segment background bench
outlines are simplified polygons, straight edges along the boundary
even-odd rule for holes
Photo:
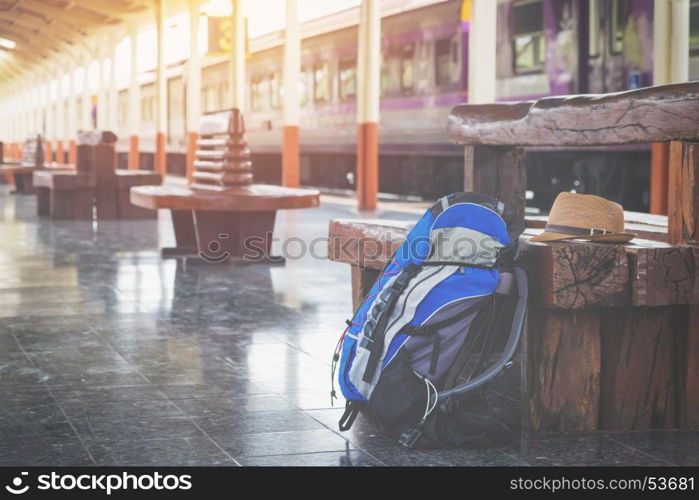
[[[146,186],[131,188],[131,200],[133,204],[150,209],[165,208],[171,211],[177,247],[163,249],[163,256],[184,256],[195,259],[198,255],[207,262],[224,262],[232,258],[242,258],[250,249],[246,248],[246,240],[255,239],[254,246],[260,253],[254,257],[257,262],[282,260],[270,255],[273,229],[277,210],[315,207],[320,203],[318,190],[288,188],[279,186],[254,184],[249,150],[244,136],[245,130],[242,114],[236,109],[203,116],[200,123],[200,138],[195,156],[193,186]]]
[[[527,229],[521,240],[523,254],[529,269],[531,289],[527,328],[522,347],[520,402],[524,427],[534,431],[560,431],[606,429],[699,428],[699,194],[699,144],[691,141],[699,140],[699,83],[686,83],[609,95],[546,98],[536,102],[456,106],[449,117],[449,138],[465,147],[465,189],[493,195],[524,213],[525,176],[522,146],[585,146],[670,141],[670,206],[668,218],[626,212],[627,228],[640,236],[626,245],[577,242],[533,243],[528,239],[542,230],[546,218],[527,217]],[[379,271],[410,228],[405,222],[336,220],[330,223],[329,258],[351,264],[354,301],[364,296]],[[345,244],[363,238],[372,255],[361,255],[359,244]]]
[[[93,219],[93,209],[98,220],[142,218],[154,218],[158,214],[153,210],[148,210],[132,205],[129,200],[129,190],[133,185],[158,184],[162,181],[162,175],[148,171],[125,171],[116,169],[115,134],[109,131],[90,131],[79,133],[77,149],[77,164],[74,170],[35,171],[32,178],[37,188],[37,210],[39,215],[49,215],[58,219]]]

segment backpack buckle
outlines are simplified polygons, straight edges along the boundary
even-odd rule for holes
[[[419,426],[415,428],[402,434],[399,439],[399,443],[404,446],[408,448],[412,449],[416,443],[422,436],[422,433]]]

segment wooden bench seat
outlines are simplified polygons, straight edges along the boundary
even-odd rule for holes
[[[156,172],[135,170],[117,170],[115,148],[116,135],[109,131],[89,131],[79,133],[79,143],[77,147],[77,165],[75,171],[69,172],[58,170],[35,172],[35,180],[39,182],[37,193],[38,198],[37,209],[39,215],[50,215],[55,218],[70,218],[70,214],[75,214],[76,218],[92,218],[94,204],[96,218],[100,220],[141,218],[157,218],[157,212],[133,205],[130,201],[129,193],[132,186],[158,184],[162,182],[162,176]],[[90,196],[90,209],[83,208],[85,196]],[[75,189],[75,200],[71,199],[69,191]],[[62,191],[54,196],[53,190]],[[90,191],[85,190],[89,183]]]
[[[200,124],[201,139],[196,142],[200,148],[195,154],[193,184],[189,186],[142,186],[132,188],[130,198],[133,204],[149,209],[170,209],[177,247],[163,249],[163,256],[184,256],[194,260],[198,257],[207,262],[215,263],[244,258],[259,262],[279,262],[283,259],[270,256],[273,229],[277,210],[318,207],[320,193],[316,190],[254,184],[249,150],[245,141],[243,117],[238,110],[229,111],[205,115]]]
[[[0,164],[0,174],[12,177],[15,187],[14,194],[33,194],[36,192],[33,184],[33,173],[40,170],[55,171],[61,171],[73,169],[73,165],[44,161],[43,141],[40,135],[28,138],[24,143],[22,151],[22,159],[18,162]]]
[[[577,391],[592,380],[597,384],[597,391],[583,390],[581,404],[577,409],[560,407],[554,412],[567,411],[572,414],[568,422],[546,421],[546,408],[536,403],[545,397],[538,388],[551,374],[542,372],[543,368],[566,361],[572,366],[564,347],[562,358],[541,352],[539,347],[547,348],[559,344],[547,344],[533,349],[524,364],[523,380],[536,380],[523,395],[523,401],[532,398],[532,413],[525,413],[529,428],[537,430],[572,430],[576,427],[639,428],[654,425],[677,427],[674,411],[668,406],[654,407],[656,423],[647,414],[645,395],[637,393],[632,397],[621,394],[633,380],[628,380],[629,360],[619,366],[619,357],[632,348],[639,362],[652,359],[653,349],[673,350],[674,328],[682,328],[684,318],[675,314],[670,306],[699,304],[699,280],[691,271],[699,268],[699,247],[682,246],[637,238],[625,245],[574,242],[542,243],[528,241],[531,237],[541,232],[542,228],[528,228],[520,239],[521,250],[529,267],[531,306],[540,305],[550,312],[546,315],[535,312],[533,319],[545,330],[565,332],[568,324],[560,311],[567,310],[579,323],[578,327],[599,340],[598,344],[588,345],[578,376],[565,383],[570,385],[559,392]],[[354,309],[359,305],[392,255],[401,244],[415,222],[392,220],[335,219],[329,223],[329,258],[351,265],[352,298]],[[660,360],[656,369],[662,373],[663,385],[653,385],[654,398],[666,397],[673,402],[678,385],[672,366],[676,359],[670,356]],[[603,412],[604,418],[600,422],[588,411],[579,411],[579,408],[593,408]],[[650,338],[641,346],[633,344],[633,337],[646,335]],[[594,309],[600,307],[610,310],[601,317]],[[636,366],[631,373],[647,378],[651,375],[640,373]],[[646,321],[637,319],[640,309]],[[600,383],[608,390],[600,394]],[[572,344],[577,350],[584,346]],[[622,385],[613,381],[626,380]]]
[[[93,201],[96,184],[96,179],[94,175],[75,171],[40,171],[33,172],[33,182],[37,192],[37,209],[38,215],[48,215],[56,219],[74,219],[93,220]]]

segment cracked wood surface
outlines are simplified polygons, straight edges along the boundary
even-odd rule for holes
[[[668,239],[669,243],[699,245],[699,143],[673,142],[670,146],[668,223]],[[696,125],[699,130],[699,112],[695,117]]]
[[[639,306],[661,306],[677,304],[699,304],[699,280],[696,273],[699,268],[699,247],[671,245],[659,242],[637,239],[626,246],[626,252],[629,260],[631,287],[631,304]]]
[[[626,245],[616,245],[580,242],[532,243],[527,239],[541,230],[528,229],[519,242],[530,269],[530,294],[535,303],[568,309],[578,309],[586,307],[623,305],[652,306],[699,303],[699,281],[696,277],[696,271],[699,267],[699,247],[678,246],[656,241],[637,239]],[[364,276],[362,274],[382,269],[390,257],[402,242],[413,223],[405,221],[336,219],[330,222],[328,252],[330,259],[354,265],[353,297],[363,297],[363,290],[376,274]]]
[[[528,231],[522,239],[522,250],[529,267],[530,297],[539,304],[567,309],[579,309],[597,306],[613,306],[629,303],[629,266],[624,246],[597,243],[573,242],[542,243],[525,240],[533,234]]]
[[[545,146],[584,146],[660,142],[675,140],[699,140],[699,128],[696,123],[699,112],[699,82],[689,82],[601,95],[555,96],[527,102],[460,105],[453,108],[449,116],[447,128],[449,139],[456,144],[469,145]]]
[[[601,347],[599,314],[595,309],[568,311],[533,306],[529,308],[526,334],[523,340],[524,359],[522,408],[525,427],[534,432],[595,430],[599,428]]]
[[[685,328],[683,314],[674,307],[626,307],[601,310],[602,367],[601,372],[601,428],[613,430],[629,430],[655,428],[677,428],[677,396],[675,367],[679,365],[675,358],[682,353],[676,344],[675,335]]]

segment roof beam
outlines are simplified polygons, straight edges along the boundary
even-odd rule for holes
[[[48,43],[55,44],[57,42],[63,45],[67,44],[72,46],[75,42],[64,37],[58,38],[49,36],[44,28],[40,29],[29,27],[19,23],[17,17],[7,16],[0,13],[0,31],[2,31],[3,27],[8,25],[13,27],[17,33],[28,38],[30,40],[34,38],[43,39]]]
[[[67,5],[72,6],[76,6],[100,16],[119,20],[124,14],[132,11],[131,9],[127,9],[113,4],[115,2],[96,2],[93,0],[69,0]]]
[[[12,56],[12,59],[18,59],[16,62],[20,60],[15,56],[21,53],[23,61],[38,62],[42,62],[46,60],[48,56],[43,56],[36,53],[32,51],[28,51],[20,46],[17,46],[13,49],[8,49],[0,48],[8,54]]]
[[[90,48],[85,45],[84,38],[90,35],[89,28],[95,26],[88,26],[87,23],[77,24],[63,20],[56,15],[46,16],[43,12],[39,13],[26,7],[31,5],[31,0],[24,0],[24,3],[19,6],[16,11],[26,25],[34,25],[39,29],[45,30],[47,28],[65,32],[69,37],[74,39],[80,45],[84,45],[87,51]]]
[[[68,24],[72,25],[76,22],[80,24],[94,25],[99,23],[93,16],[52,6],[37,0],[22,0],[17,8],[31,13],[36,16],[49,20],[52,18],[58,19]]]
[[[0,11],[0,19],[6,20],[29,29],[42,31],[53,36],[61,37],[62,39],[67,40],[72,36],[75,36],[76,32],[84,37],[88,33],[68,27],[61,27],[50,20],[42,21],[35,17],[24,14],[10,14]]]
[[[17,45],[15,49],[19,46],[31,47],[40,53],[54,52],[55,53],[59,52],[59,48],[55,45],[58,45],[53,41],[47,45],[46,42],[40,42],[36,39],[41,37],[32,38],[31,36],[27,36],[26,31],[19,30],[7,25],[5,21],[0,21],[0,36],[6,37],[15,41]]]

